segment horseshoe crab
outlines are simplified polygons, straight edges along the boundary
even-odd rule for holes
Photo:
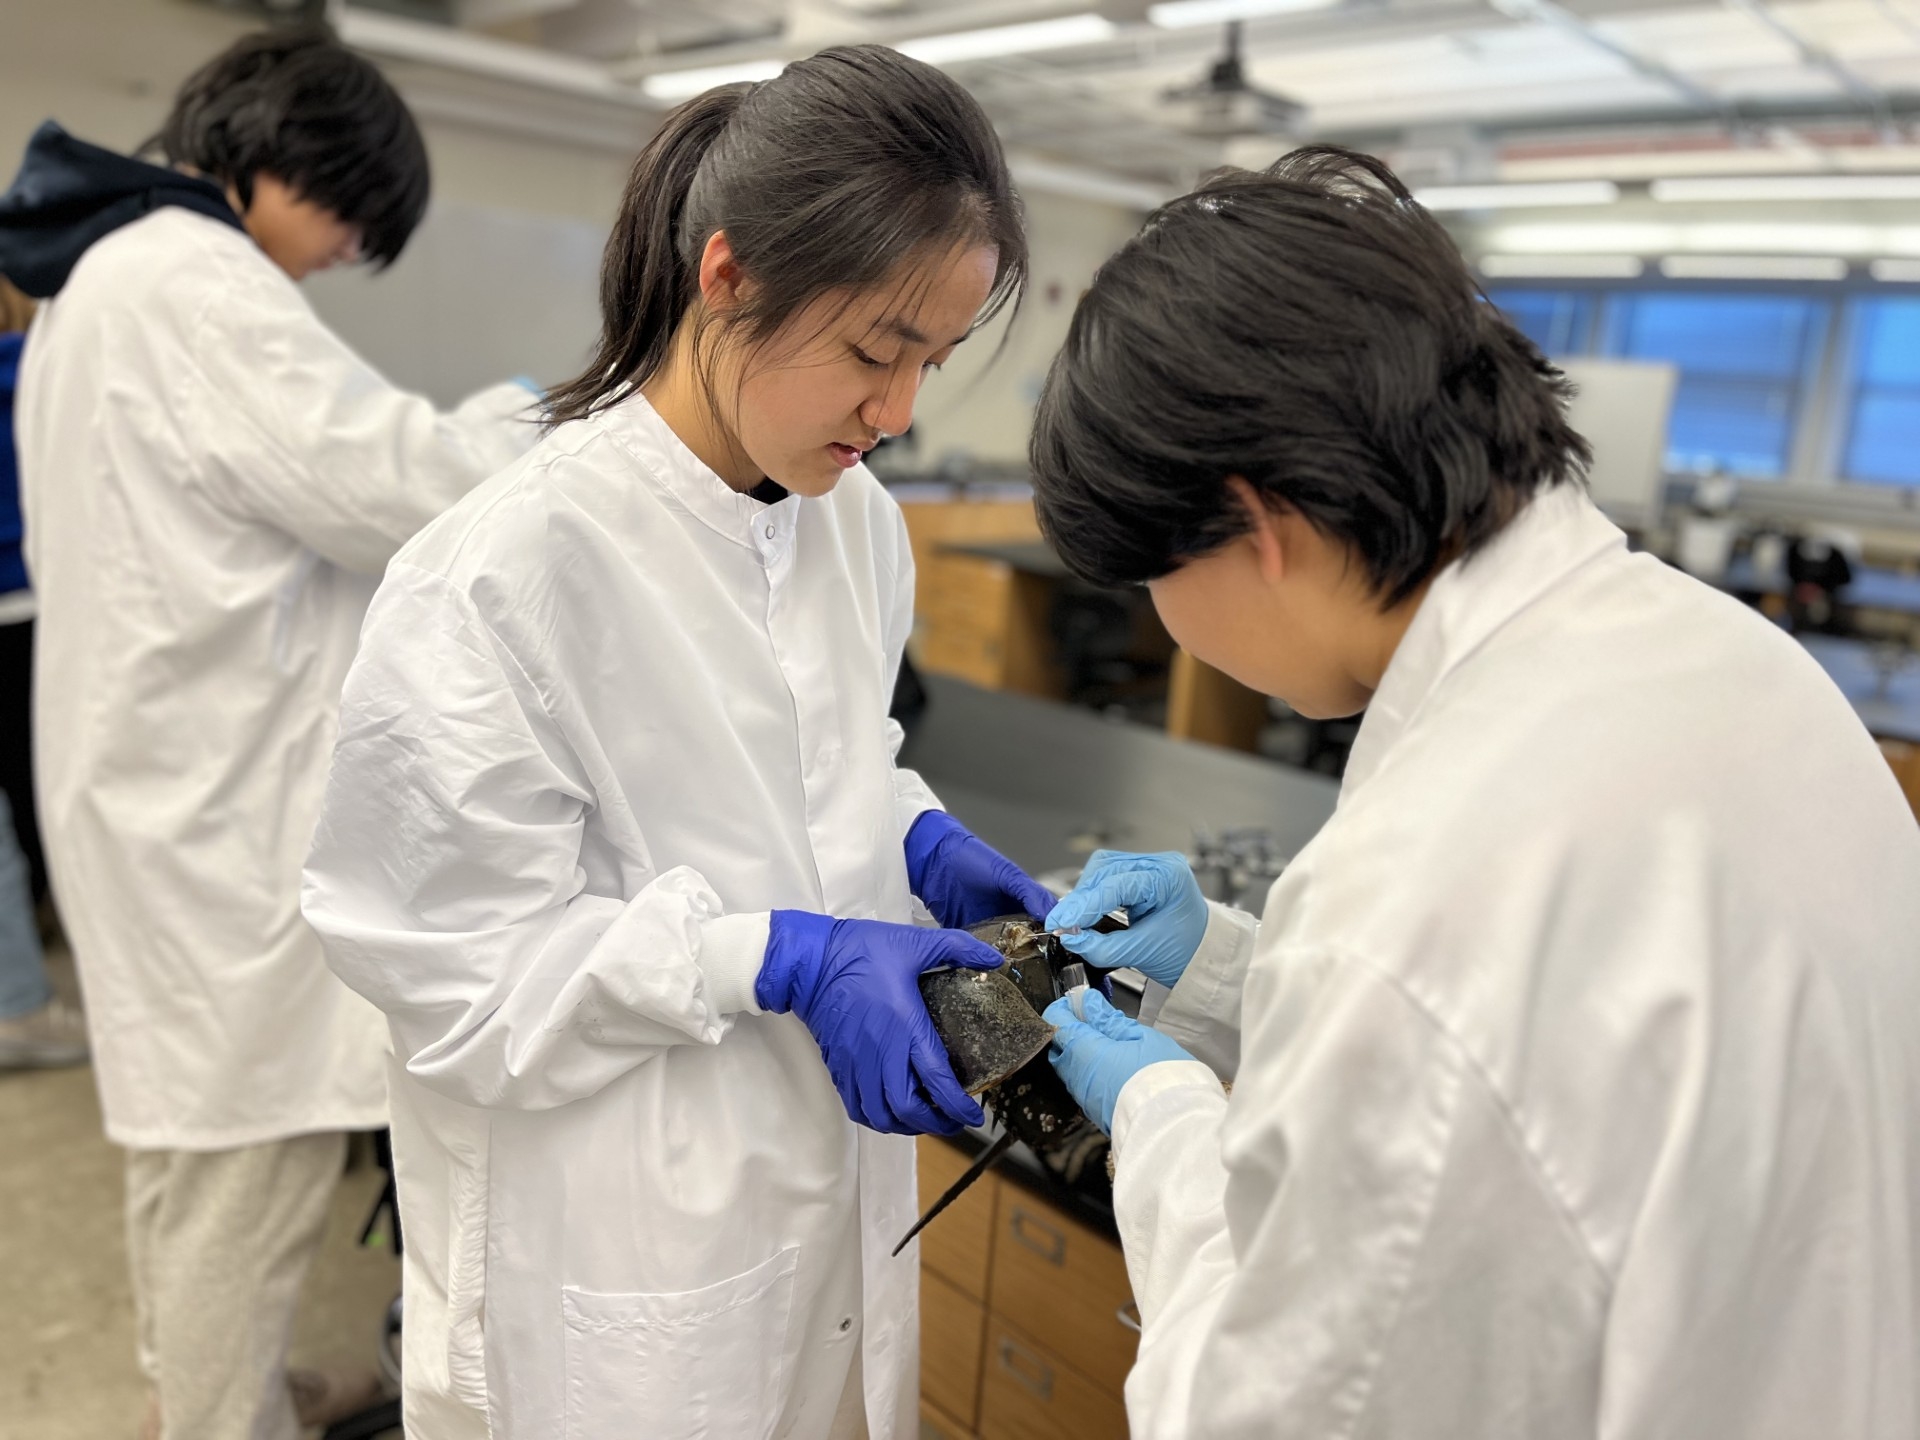
[[[988,1114],[1003,1130],[952,1187],[931,1206],[895,1248],[894,1255],[1018,1140],[1026,1145],[1068,1184],[1078,1179],[1088,1161],[1107,1147],[1107,1137],[1085,1116],[1045,1055],[1055,1029],[1039,1014],[1065,991],[1058,972],[1077,960],[1041,922],[1026,916],[1003,916],[969,927],[969,933],[999,950],[1007,962],[997,971],[938,970],[919,980],[926,1007],[964,1089],[980,1097]]]

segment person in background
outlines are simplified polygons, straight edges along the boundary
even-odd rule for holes
[[[385,1124],[383,1019],[332,976],[298,909],[299,880],[336,727],[339,696],[366,603],[388,559],[419,527],[538,438],[526,390],[495,386],[449,414],[389,384],[314,316],[295,282],[328,264],[393,261],[422,215],[430,188],[425,147],[404,102],[372,65],[319,33],[283,32],[245,37],[186,81],[152,147],[164,165],[123,157],[42,125],[0,207],[0,270],[44,302],[26,351],[16,408],[28,560],[40,609],[35,681],[37,764],[50,876],[82,982],[108,1136],[127,1148],[128,1235],[143,1365],[155,1386],[148,1431],[175,1440],[280,1440],[374,1399],[374,1376],[286,1373],[289,1321],[345,1158],[345,1132]]]
[[[988,117],[951,77],[881,46],[846,46],[791,63],[775,79],[714,89],[672,112],[636,161],[603,264],[603,342],[583,375],[552,394],[555,428],[535,452],[430,526],[388,568],[346,688],[339,744],[307,873],[305,908],[337,972],[391,1018],[393,1130],[406,1244],[406,1429],[435,1440],[681,1439],[908,1440],[917,1430],[917,1264],[888,1254],[915,1215],[914,1133],[950,1132],[984,1117],[956,1080],[916,984],[929,967],[995,967],[999,954],[958,928],[1001,914],[1051,909],[1051,895],[943,812],[918,776],[894,764],[902,733],[887,713],[913,617],[913,562],[902,512],[860,461],[881,434],[906,430],[921,383],[1024,284],[1027,244],[1006,163]],[[915,895],[945,928],[913,925]]]
[[[33,312],[33,302],[0,275],[0,1069],[67,1066],[85,1062],[88,1051],[83,1015],[54,994],[47,976],[34,907],[43,889],[31,773],[30,720],[30,674],[34,603],[24,568],[12,412],[24,334]]]
[[[1564,380],[1480,293],[1446,233],[1378,160],[1312,146],[1257,174],[1231,170],[1162,209],[1094,278],[1047,384],[1031,447],[1039,515],[1066,561],[1095,584],[1145,583],[1172,636],[1197,657],[1314,718],[1365,712],[1333,817],[1274,885],[1261,920],[1206,904],[1182,856],[1101,855],[1047,921],[1072,929],[1124,904],[1131,929],[1068,940],[1093,965],[1133,964],[1156,983],[1152,1029],[1087,996],[1084,1022],[1056,1004],[1055,1067],[1115,1142],[1116,1214],[1145,1331],[1125,1395],[1134,1436],[1523,1440],[1912,1440],[1920,1418],[1920,831],[1853,710],[1799,645],[1748,608],[1627,545],[1584,493],[1585,443],[1567,427]]]

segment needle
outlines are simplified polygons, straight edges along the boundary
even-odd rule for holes
[[[1085,928],[1097,934],[1109,934],[1128,928],[1129,921],[1124,911],[1120,910],[1102,916],[1089,927],[1068,927],[1049,929],[1044,932],[1055,937],[1082,933]]]

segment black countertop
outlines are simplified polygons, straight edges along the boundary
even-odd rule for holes
[[[1338,791],[1337,781],[1223,748],[1171,738],[1160,731],[1045,700],[978,688],[945,676],[929,675],[927,711],[910,729],[899,763],[918,771],[955,816],[1033,874],[1081,864],[1091,849],[1186,850],[1199,833],[1253,826],[1266,827],[1286,852],[1296,854],[1330,817]]]

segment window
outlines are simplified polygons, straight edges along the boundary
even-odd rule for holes
[[[1802,407],[1802,389],[1817,366],[1826,313],[1825,304],[1806,296],[1665,291],[1615,296],[1608,305],[1601,353],[1619,357],[1671,361],[1679,367],[1680,378],[1669,429],[1667,463],[1672,470],[1722,469],[1747,476],[1780,477],[1789,470],[1796,420]]]
[[[1592,292],[1523,288],[1504,288],[1488,291],[1488,298],[1530,339],[1546,354],[1553,356],[1584,353],[1589,347],[1598,297]]]
[[[1881,484],[1920,484],[1920,298],[1865,299],[1854,308],[1850,392],[1845,398],[1845,448],[1841,468],[1842,478]]]

